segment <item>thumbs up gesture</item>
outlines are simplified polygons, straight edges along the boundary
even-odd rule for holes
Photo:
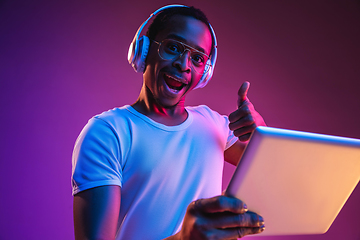
[[[253,105],[247,97],[247,93],[250,86],[250,82],[244,82],[241,86],[238,92],[238,102],[237,100],[238,109],[230,114],[229,117],[230,124],[229,125],[230,130],[232,130],[235,136],[239,138],[240,141],[245,141],[249,140],[251,134],[257,126],[266,126],[266,125],[261,115],[255,110]]]

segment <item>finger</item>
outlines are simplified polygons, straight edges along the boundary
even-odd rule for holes
[[[200,199],[194,202],[195,208],[207,213],[228,212],[236,213],[238,214],[242,214],[246,212],[247,211],[247,207],[245,203],[240,200],[236,198],[225,196],[221,195],[223,196],[217,196],[212,198]]]
[[[211,219],[210,224],[211,222],[211,227],[220,229],[227,228],[237,228],[241,227],[246,228],[255,228],[262,227],[264,224],[264,219],[259,215],[253,212],[247,211],[249,212],[247,212],[243,214],[238,214],[227,212],[217,213],[213,213],[209,219]]]
[[[239,141],[243,142],[247,142],[250,138],[251,137],[251,133],[246,133],[248,134],[241,135],[239,138],[238,136],[239,140]]]
[[[229,113],[229,118],[228,118],[230,123],[234,122],[238,120],[243,117],[248,116],[246,115],[251,115],[254,110],[254,107],[252,103],[247,99],[248,100],[245,100],[239,108],[230,114]]]
[[[246,81],[241,85],[241,86],[238,92],[238,98],[237,105],[239,108],[242,104],[247,98],[247,93],[250,86],[250,83]]]
[[[207,233],[206,239],[232,239],[237,240],[235,239],[241,238],[247,235],[250,235],[260,233],[264,231],[265,227],[264,228],[258,227],[254,227],[256,228],[232,228],[218,229],[214,229],[211,231]]]
[[[239,238],[241,238],[247,235],[257,234],[263,232],[265,230],[265,226],[261,226],[263,227],[249,228],[237,228],[238,239]]]
[[[252,126],[254,125],[254,130],[256,126],[254,117],[252,115],[248,115],[244,117],[243,117],[236,121],[229,124],[229,128],[231,131],[235,131],[235,130],[240,128]]]
[[[243,127],[235,129],[233,132],[234,136],[238,137],[239,139],[243,136],[246,135],[248,135],[249,138],[250,136],[255,129],[256,129],[257,125],[255,123],[253,124],[252,124],[248,126]]]
[[[241,214],[234,214],[233,213],[234,217],[228,217],[223,219],[223,223],[228,227],[241,227],[254,228],[263,226],[265,224],[264,219],[263,217],[253,212],[249,211],[245,212],[247,213]]]
[[[243,214],[239,214],[239,227],[250,227],[252,228],[257,227],[261,227],[265,225],[263,217],[253,212],[249,211]]]

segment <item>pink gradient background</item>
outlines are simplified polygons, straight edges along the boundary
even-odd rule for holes
[[[136,0],[126,1],[106,0],[48,1],[2,0],[0,4],[0,89],[1,131],[0,148],[0,240],[17,239],[49,239],[56,240],[73,239],[71,186],[70,182],[72,149],[77,136],[90,117],[111,108],[133,103],[136,99],[142,82],[142,74],[136,74],[126,61],[128,46],[140,24],[157,8],[172,3],[164,0]],[[218,60],[213,79],[206,88],[194,91],[187,100],[187,105],[206,104],[223,114],[228,114],[235,109],[238,89],[243,81],[251,81],[249,97],[270,126],[351,137],[360,138],[360,98],[360,2],[355,0],[279,1],[268,0],[248,1],[225,0],[219,1],[200,0],[196,1],[182,0],[177,3],[199,6],[208,16],[218,37],[219,49]],[[360,240],[360,185],[353,193],[328,232],[323,235],[271,237],[253,237],[253,239],[285,240]],[[224,187],[228,183],[234,167],[225,164]]]

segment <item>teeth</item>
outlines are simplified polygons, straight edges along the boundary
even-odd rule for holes
[[[179,93],[181,90],[182,89],[179,90],[171,88],[166,84],[165,86],[168,90],[169,91],[175,94]]]
[[[186,83],[180,79],[174,77],[166,74],[166,76],[178,82],[185,84],[188,84]]]
[[[173,93],[177,94],[180,90],[172,89],[168,87],[169,91],[173,92]]]

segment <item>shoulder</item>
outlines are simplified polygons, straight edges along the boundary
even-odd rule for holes
[[[219,113],[218,113],[207,106],[205,105],[199,105],[197,106],[187,106],[186,108],[187,110],[198,114],[205,115],[211,115],[218,114],[219,116]]]
[[[129,105],[124,105],[126,106],[114,108],[96,115],[89,120],[89,123],[107,126],[115,131],[117,131],[128,127],[125,127],[131,125],[131,123],[136,116],[132,113],[131,108]]]
[[[81,132],[78,138],[86,138],[99,137],[103,138],[107,136],[114,136],[117,138],[119,134],[119,129],[124,129],[127,124],[129,116],[130,115],[127,109],[127,106],[123,106],[125,107],[114,108],[94,116],[91,118],[89,120]]]
[[[94,116],[93,119],[99,119],[103,121],[111,123],[111,122],[118,121],[125,118],[129,117],[129,107],[128,105],[124,105],[126,106],[114,108],[103,112]]]
[[[222,115],[216,111],[212,110],[212,109],[205,105],[198,105],[200,106],[196,106],[186,107],[187,110],[193,113],[193,115],[197,116],[201,116],[208,119],[212,119],[216,121],[223,121],[227,119],[227,116],[223,115]]]

